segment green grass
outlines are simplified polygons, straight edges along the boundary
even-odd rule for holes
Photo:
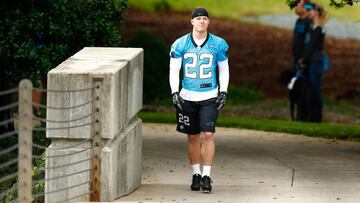
[[[250,88],[239,88],[230,86],[230,93],[225,107],[220,114],[224,117],[238,118],[239,117],[253,119],[263,119],[290,120],[290,113],[287,99],[273,99],[258,97],[260,92]],[[324,95],[323,123],[330,123],[351,124],[355,125],[360,123],[360,107],[357,100],[351,101],[341,100],[339,101],[333,98]],[[162,100],[155,100],[149,103],[144,106],[144,111],[155,112],[172,112],[173,110],[171,98],[167,98]],[[246,94],[249,92],[256,92],[256,97],[252,94]]]
[[[245,15],[279,14],[288,14],[294,12],[285,4],[286,0],[220,0],[182,0],[178,1],[172,0],[130,0],[129,3],[130,7],[132,7],[149,11],[154,11],[168,6],[172,9],[181,11],[186,10],[191,10],[196,7],[206,7],[211,15],[226,17],[234,19],[239,19]],[[338,18],[347,20],[354,21],[360,20],[360,3],[354,4],[354,6],[347,6],[341,9],[336,9],[329,6],[329,0],[314,0],[314,2],[318,2],[325,7],[325,9],[329,10],[332,15]]]
[[[279,120],[267,119],[259,119],[237,118],[228,118],[220,116],[217,122],[217,126],[222,127],[244,128],[264,131],[275,132],[282,132],[294,134],[302,134],[307,136],[316,137],[322,137],[332,139],[341,139],[356,140],[360,140],[360,127],[355,125],[335,124],[331,124],[325,123],[321,124],[300,122],[295,122]],[[176,123],[175,113],[142,112],[140,112],[139,116],[144,122],[163,123]]]

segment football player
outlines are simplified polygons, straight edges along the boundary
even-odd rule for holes
[[[191,23],[193,27],[192,32],[181,37],[172,44],[170,54],[170,70],[169,79],[172,93],[173,103],[176,109],[177,127],[177,131],[187,134],[188,142],[187,142],[189,158],[193,168],[191,190],[198,191],[211,192],[212,188],[211,184],[212,182],[210,173],[215,153],[215,145],[214,140],[215,126],[218,115],[218,111],[224,106],[227,98],[227,91],[229,80],[228,49],[229,47],[225,40],[208,32],[208,26],[210,22],[209,16],[207,10],[203,8],[197,8],[192,12]],[[180,87],[180,77],[181,75],[181,88]],[[217,77],[217,68],[219,75]]]

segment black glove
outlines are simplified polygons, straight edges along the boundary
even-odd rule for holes
[[[178,107],[181,111],[183,110],[181,105],[185,102],[179,94],[179,92],[176,92],[172,94],[172,96],[173,104]]]
[[[224,106],[226,102],[227,96],[227,92],[220,92],[217,98],[216,103],[218,103],[218,105],[217,110],[221,110]]]

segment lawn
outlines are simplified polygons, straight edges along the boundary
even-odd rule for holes
[[[244,96],[239,89],[240,94],[243,95],[240,100],[230,97],[226,105],[220,112],[217,126],[228,127],[242,128],[275,132],[283,132],[295,134],[303,134],[308,136],[321,137],[336,139],[349,139],[360,140],[360,111],[360,107],[353,102],[345,101],[337,101],[326,96],[324,98],[324,111],[322,124],[299,122],[294,122],[290,120],[290,116],[287,99],[270,99],[250,97]],[[162,101],[155,102],[151,105],[144,105],[143,111],[139,115],[145,122],[168,123],[176,123],[175,114],[169,98]]]
[[[276,14],[289,14],[293,12],[289,8],[285,3],[285,0],[220,0],[182,0],[178,1],[172,0],[129,0],[130,7],[147,10],[148,11],[155,11],[158,9],[169,8],[180,11],[187,10],[191,10],[195,7],[203,7],[207,8],[212,15],[231,18],[234,19],[241,19],[241,17],[251,15]],[[314,2],[318,2],[330,11],[331,15],[344,20],[356,21],[360,20],[360,3],[354,4],[354,6],[347,6],[341,9],[336,9],[329,6],[329,0],[314,0]]]
[[[355,125],[335,124],[326,123],[320,124],[314,123],[296,122],[280,120],[268,119],[235,118],[223,117],[220,116],[217,122],[217,126],[224,127],[229,127],[250,129],[266,131],[273,132],[282,132],[294,134],[300,134],[313,137],[320,137],[332,139],[336,139],[351,140],[360,141],[360,127]],[[144,111],[139,113],[139,117],[145,122],[160,123],[176,123],[175,114],[173,113],[145,112]]]

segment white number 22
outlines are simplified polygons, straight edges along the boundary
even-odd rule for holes
[[[205,73],[205,69],[207,69],[211,68],[213,59],[213,55],[208,53],[204,53],[200,55],[200,60],[207,59],[208,59],[208,63],[202,64],[199,67],[199,74],[200,72],[199,78],[202,79],[211,78],[212,76],[212,72],[210,71],[207,73]],[[190,73],[189,68],[194,68],[196,67],[198,62],[197,57],[198,56],[194,53],[186,53],[184,56],[185,59],[191,58],[192,60],[192,62],[190,63],[186,63],[185,66],[185,76],[189,78],[197,78],[197,74],[195,70],[191,72]]]
[[[184,115],[180,113],[179,114],[179,123],[183,123],[188,126],[190,126],[190,122],[189,124],[190,120],[189,117]]]

